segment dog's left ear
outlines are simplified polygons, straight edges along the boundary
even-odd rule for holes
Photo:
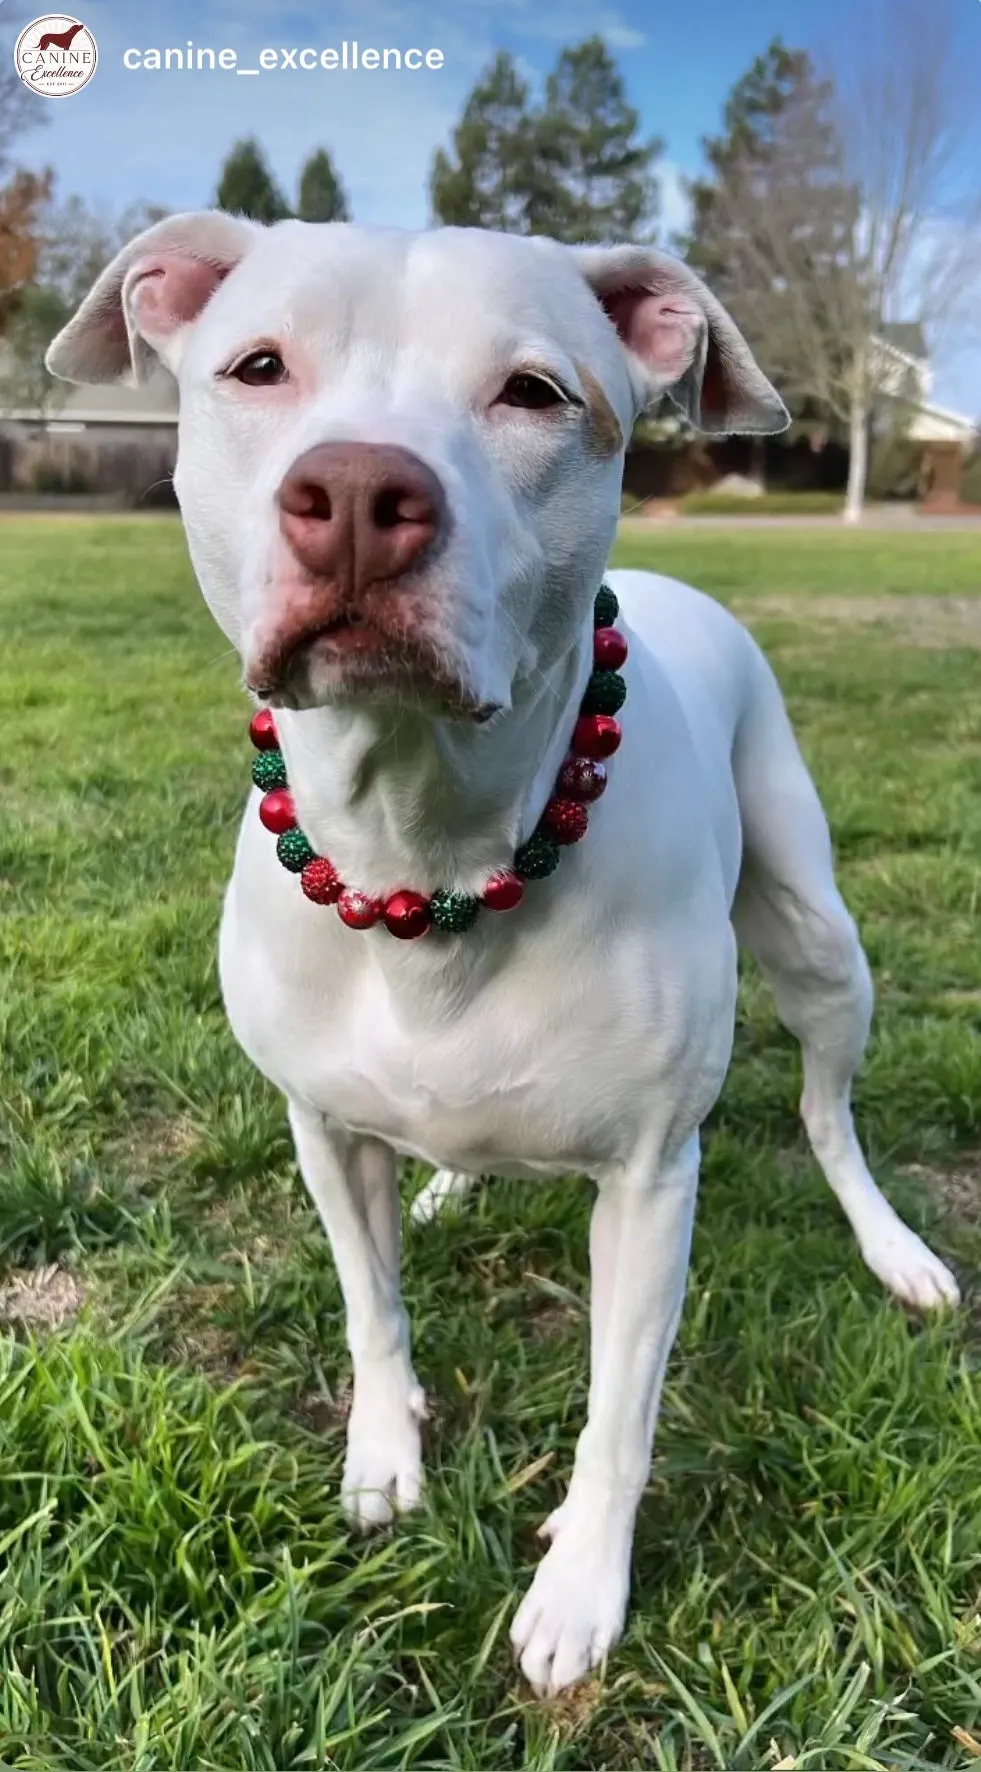
[[[695,427],[706,432],[780,432],[791,422],[784,404],[757,365],[747,343],[727,313],[697,275],[684,262],[652,248],[640,246],[589,247],[571,247],[577,263],[615,327],[629,355],[641,369],[648,402],[665,391]]]
[[[111,260],[73,317],[51,343],[44,362],[51,373],[61,379],[82,383],[112,382],[128,374],[136,383],[146,380],[156,357],[174,370],[187,332],[223,281],[266,231],[258,223],[216,210],[170,216],[135,237]]]

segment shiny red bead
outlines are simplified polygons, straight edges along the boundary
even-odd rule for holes
[[[598,760],[612,756],[621,745],[622,731],[619,721],[612,716],[600,714],[582,716],[577,720],[572,739],[571,748],[577,755]]]
[[[343,890],[343,885],[334,867],[326,858],[317,857],[306,865],[301,874],[300,881],[303,892],[312,902],[322,905],[328,905],[337,902]]]
[[[294,827],[296,823],[295,807],[292,793],[287,789],[273,789],[265,794],[259,804],[259,817],[265,828],[276,835],[280,835]]]
[[[338,914],[345,925],[353,929],[364,930],[373,926],[380,920],[384,908],[381,901],[355,889],[345,888],[340,893],[337,900]]]
[[[494,876],[488,881],[480,900],[488,910],[505,911],[515,908],[521,901],[524,895],[524,881],[513,871],[506,871]]]
[[[279,748],[279,742],[274,717],[270,709],[262,708],[255,713],[250,723],[249,731],[252,744],[259,750],[270,750]]]
[[[567,798],[553,798],[546,806],[542,821],[556,842],[561,845],[570,845],[579,841],[585,834],[588,827],[588,814],[584,805]]]
[[[616,671],[622,666],[628,655],[628,645],[625,638],[617,628],[607,627],[594,630],[594,664],[597,669]]]
[[[569,799],[589,803],[599,800],[607,785],[607,773],[603,763],[584,757],[569,757],[563,765],[557,781],[557,794]]]
[[[429,899],[420,894],[409,890],[400,890],[386,900],[383,910],[383,919],[388,932],[401,939],[412,939],[424,935],[431,926]]]

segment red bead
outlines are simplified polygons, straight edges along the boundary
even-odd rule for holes
[[[588,816],[585,806],[571,799],[555,798],[548,802],[543,817],[543,823],[559,845],[569,845],[579,841],[585,834],[588,827]]]
[[[258,750],[270,750],[280,748],[273,714],[269,708],[262,708],[255,713],[250,723],[249,732],[252,743]]]
[[[359,891],[344,887],[337,898],[338,914],[347,927],[362,930],[370,928],[380,920],[384,908],[381,901]]]
[[[332,864],[325,858],[317,857],[306,865],[301,874],[301,886],[304,893],[312,902],[323,905],[333,904],[339,899],[343,886]]]
[[[604,759],[613,755],[620,746],[623,731],[617,719],[608,715],[596,714],[581,716],[577,721],[573,734],[571,748],[578,755],[595,759]]]
[[[599,800],[607,785],[607,774],[603,763],[584,757],[570,757],[563,765],[557,781],[557,794],[569,799],[589,803]]]
[[[594,663],[597,669],[616,671],[622,666],[628,656],[628,646],[625,638],[618,629],[607,627],[594,630]]]
[[[259,817],[265,828],[279,836],[296,825],[295,807],[292,793],[287,789],[272,789],[264,795],[259,806]]]
[[[400,890],[388,898],[384,905],[383,916],[386,927],[391,934],[401,939],[412,939],[424,935],[431,926],[429,900],[421,894],[408,890]]]
[[[488,881],[480,900],[487,909],[498,911],[505,911],[515,908],[521,901],[524,895],[524,881],[513,871],[505,871],[494,876]]]

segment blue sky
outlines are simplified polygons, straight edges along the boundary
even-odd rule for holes
[[[212,200],[220,162],[234,137],[253,132],[261,139],[280,182],[291,192],[306,153],[322,143],[331,149],[359,220],[418,227],[427,221],[426,181],[433,149],[447,139],[467,92],[496,48],[509,48],[533,81],[550,67],[559,46],[599,30],[618,56],[646,131],[665,138],[664,221],[667,229],[683,221],[682,176],[698,171],[700,137],[717,129],[726,92],[753,57],[778,31],[789,44],[818,47],[846,30],[854,0],[561,0],[326,0],[322,6],[250,0],[72,0],[98,40],[99,66],[90,86],[67,101],[39,100],[52,120],[23,149],[53,165],[63,192],[74,191],[115,208],[140,197],[184,209]],[[157,73],[123,68],[124,50],[185,46],[188,37],[197,45],[235,49],[241,66],[255,66],[262,48],[327,47],[357,38],[362,46],[439,48],[445,57],[441,69],[416,72],[266,71],[253,78],[229,72]],[[981,349],[948,349],[937,365],[936,398],[962,411],[981,414]],[[976,16],[977,78],[981,86],[981,0],[936,0]],[[0,23],[12,22],[13,0],[0,0]]]

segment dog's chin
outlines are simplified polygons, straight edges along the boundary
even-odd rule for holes
[[[299,710],[327,706],[373,706],[424,713],[434,717],[483,725],[499,710],[483,703],[463,677],[447,667],[438,649],[419,643],[406,649],[363,624],[356,627],[313,635],[280,662],[274,682],[249,684],[267,705]]]

